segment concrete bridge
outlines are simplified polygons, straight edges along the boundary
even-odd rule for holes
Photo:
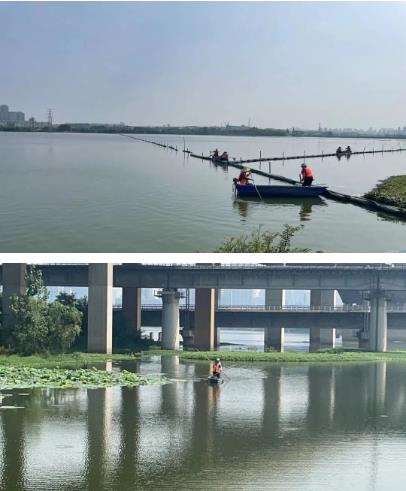
[[[142,316],[141,309],[141,288],[158,288],[157,294],[162,300],[161,318],[163,347],[169,349],[179,349],[179,334],[180,318],[179,301],[182,295],[180,288],[195,288],[195,309],[190,329],[183,331],[184,340],[190,345],[202,349],[213,349],[216,344],[216,328],[224,323],[265,328],[265,346],[283,350],[284,328],[306,326],[310,331],[310,349],[335,346],[335,328],[360,330],[361,345],[373,351],[386,351],[388,323],[390,328],[403,329],[403,312],[388,312],[388,302],[406,302],[406,264],[319,264],[315,265],[291,264],[230,265],[210,264],[178,265],[134,264],[55,264],[39,265],[46,285],[53,286],[88,287],[89,308],[88,351],[112,352],[112,287],[120,287],[123,291],[123,302],[122,313],[128,331],[140,329]],[[265,308],[262,312],[253,310],[224,312],[217,308],[218,292],[222,289],[265,289]],[[25,264],[3,264],[0,270],[0,280],[3,285],[3,306],[5,323],[9,317],[8,307],[10,295],[25,292]],[[300,289],[311,290],[311,309],[307,312],[282,310],[284,291],[290,289]],[[347,305],[353,302],[363,306],[364,311],[347,309],[340,311],[333,308],[336,289]]]

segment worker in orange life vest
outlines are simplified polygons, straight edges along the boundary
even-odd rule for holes
[[[215,377],[220,378],[222,367],[221,363],[220,358],[217,358],[213,364],[212,369],[212,373],[214,378]]]
[[[239,184],[244,185],[245,185],[249,184],[251,172],[249,168],[243,168],[240,173],[238,179]]]
[[[312,169],[309,167],[304,163],[300,165],[302,169],[300,175],[300,181],[302,184],[302,186],[311,186],[314,179]]]

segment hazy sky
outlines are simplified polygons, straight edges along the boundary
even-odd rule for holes
[[[82,3],[0,2],[0,103],[9,104],[12,110],[22,110],[38,119],[45,119],[47,107],[54,108],[56,122],[121,122],[140,124],[246,124],[250,117],[252,124],[263,127],[297,127],[315,128],[320,121],[324,127],[389,127],[406,126],[406,3],[378,2],[306,2],[238,3],[186,2]]]

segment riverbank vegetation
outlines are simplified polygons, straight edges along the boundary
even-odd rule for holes
[[[154,350],[143,352],[143,355],[162,354],[175,354],[183,359],[196,360],[213,360],[218,357],[224,362],[262,362],[285,363],[311,363],[354,362],[368,362],[391,361],[406,362],[406,351],[394,351],[382,353],[348,350],[335,349],[312,353],[294,352],[280,352],[272,351],[268,352],[240,351],[233,352],[221,351],[214,352],[206,351],[164,351]]]
[[[281,232],[277,232],[263,231],[261,225],[249,235],[245,234],[237,237],[232,237],[225,240],[215,252],[230,253],[277,253],[300,252],[310,252],[310,250],[297,248],[292,247],[291,243],[294,236],[303,226],[292,226],[285,224]]]
[[[401,175],[397,176],[392,176],[379,182],[376,187],[364,195],[364,197],[381,203],[397,207],[406,210],[406,175]]]
[[[123,361],[133,361],[140,358],[141,354],[110,354],[112,355],[94,353],[74,352],[74,353],[51,355],[39,355],[23,356],[15,354],[0,354],[0,367],[5,366],[20,367],[43,368],[91,368],[110,361],[116,362]]]

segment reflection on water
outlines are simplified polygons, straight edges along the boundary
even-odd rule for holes
[[[280,207],[283,214],[283,207],[297,208],[300,221],[309,221],[312,217],[313,207],[324,206],[328,206],[325,200],[319,197],[305,198],[307,199],[299,198],[275,198],[269,199],[269,198],[249,197],[243,198],[234,196],[233,206],[238,212],[238,213],[244,220],[257,213],[258,204],[262,205],[266,207],[270,205]]]
[[[88,390],[45,390],[11,391],[6,404],[25,406],[19,410],[1,410],[1,490],[79,489],[99,490],[158,489],[257,489],[354,490],[354,475],[357,475],[357,489],[399,489],[406,476],[405,456],[406,452],[406,367],[402,364],[379,364],[303,366],[275,366],[264,364],[224,364],[228,379],[220,388],[207,385],[209,362],[191,362],[155,356],[136,363],[122,363],[123,368],[144,373],[165,373],[174,380],[170,385]]]

